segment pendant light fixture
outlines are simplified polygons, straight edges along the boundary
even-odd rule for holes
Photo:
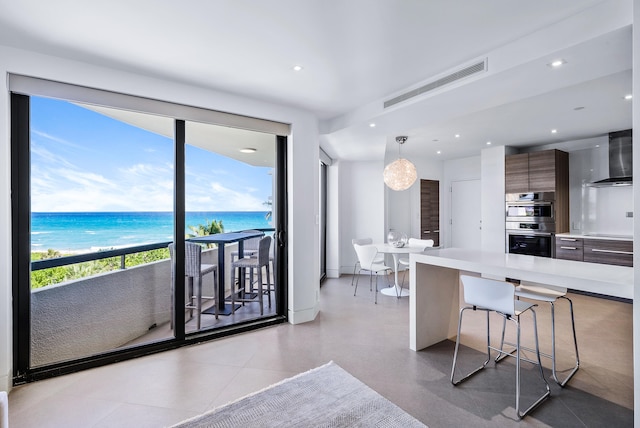
[[[387,165],[384,170],[383,175],[384,181],[387,186],[393,190],[400,191],[408,189],[417,180],[417,172],[413,163],[406,159],[400,157],[400,151],[401,145],[405,143],[408,137],[404,136],[396,136],[396,141],[399,145],[399,155],[398,159]]]

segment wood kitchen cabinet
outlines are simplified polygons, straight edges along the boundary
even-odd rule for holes
[[[440,233],[439,216],[439,190],[440,184],[438,180],[428,180],[420,179],[420,198],[421,226],[420,239],[432,239],[435,247],[439,246]]]
[[[505,189],[506,193],[525,193],[529,191],[529,154],[526,153],[521,154],[509,155],[505,157]]]
[[[505,159],[505,189],[507,193],[550,192],[557,192],[561,189],[568,188],[568,153],[558,150],[547,150],[537,152],[508,155]]]
[[[517,193],[554,192],[554,207],[555,233],[565,233],[569,231],[569,157],[567,152],[554,149],[536,152],[509,155],[505,156],[505,190],[507,194]]]
[[[583,261],[583,239],[578,238],[564,237],[556,237],[555,242],[555,253],[557,259],[562,259],[579,261]]]
[[[605,264],[624,266],[633,266],[633,241],[605,239],[597,239],[566,237],[556,236],[555,244],[556,246],[556,258],[563,259]]]
[[[616,240],[594,239],[588,239],[584,238],[584,262],[600,263],[624,266],[633,266],[633,241]]]

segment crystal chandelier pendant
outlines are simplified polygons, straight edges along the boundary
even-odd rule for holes
[[[413,185],[417,178],[417,172],[413,163],[406,159],[399,157],[399,158],[386,166],[383,172],[383,178],[386,185],[393,190],[398,191],[402,191],[407,189]],[[406,141],[407,137],[396,137],[396,140],[400,146]]]

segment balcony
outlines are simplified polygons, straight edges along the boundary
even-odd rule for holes
[[[94,355],[135,345],[173,338],[171,326],[171,261],[167,259],[32,290],[31,297],[31,367],[38,367]],[[261,317],[258,303],[247,303],[232,316],[220,316],[217,321],[213,315],[202,314],[202,330],[216,328]],[[218,249],[203,250],[202,263],[217,264]],[[214,295],[213,282],[209,275],[203,279],[203,295]],[[231,291],[230,280],[231,274],[230,263],[225,264],[225,287],[227,297]],[[185,310],[186,333],[196,332],[195,318],[189,320],[189,311]],[[275,298],[272,294],[272,307],[268,307],[266,297],[264,303],[264,316],[275,315]],[[231,252],[237,250],[237,244],[225,245],[225,260],[231,260]],[[205,301],[204,311],[212,305],[212,301]],[[125,249],[129,254],[140,250]],[[161,248],[165,244],[157,244],[155,248]]]

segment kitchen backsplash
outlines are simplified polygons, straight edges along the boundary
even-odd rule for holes
[[[569,152],[570,190],[570,224],[572,233],[596,233],[622,235],[633,235],[633,186],[613,187],[589,187],[584,185],[590,183],[606,174],[602,170],[607,167],[607,149],[605,144],[598,148],[585,149]]]
[[[582,198],[583,204],[583,233],[598,233],[620,235],[633,235],[633,217],[628,217],[633,211],[633,186],[625,186],[623,187],[602,187],[598,188],[590,187],[586,187]]]

